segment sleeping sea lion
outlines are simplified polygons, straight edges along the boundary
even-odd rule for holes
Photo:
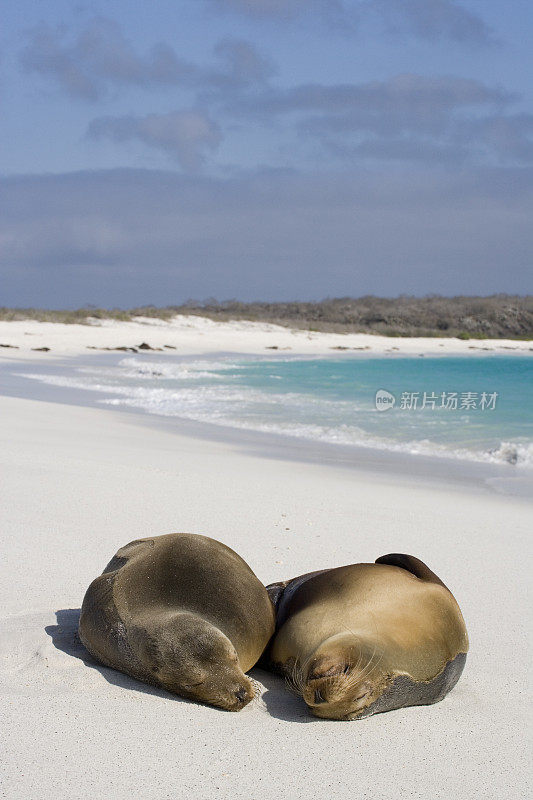
[[[405,554],[391,554],[378,558],[374,564],[358,564],[310,573],[286,582],[272,584],[266,588],[276,606],[276,631],[264,660],[273,671],[281,672],[303,698],[312,714],[323,718],[351,720],[410,705],[432,704],[442,699],[458,681],[464,667],[468,645],[467,631],[459,606],[451,593],[438,577],[419,559]]]
[[[117,552],[102,574],[91,583],[83,601],[79,626],[80,639],[88,650],[98,661],[142,681],[153,684],[185,697],[233,711],[241,710],[254,696],[253,684],[244,673],[253,667],[263,652],[274,630],[275,616],[267,591],[243,559],[227,546],[208,537],[185,533],[175,533],[131,542]]]

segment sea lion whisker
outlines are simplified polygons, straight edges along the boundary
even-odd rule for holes
[[[298,695],[302,695],[300,677],[296,674],[294,664],[292,670],[292,671],[284,676],[287,689],[292,693]]]
[[[374,633],[375,637],[374,639],[375,643],[373,652],[365,669],[369,667],[375,655],[377,649],[378,633],[378,628],[376,622],[375,615],[369,607],[368,612],[370,617],[373,623],[374,627]],[[363,672],[364,674],[364,669]]]
[[[376,654],[375,648],[374,651],[367,664],[358,677],[361,679],[368,676],[376,667],[381,659],[381,658],[373,665],[373,660]]]
[[[384,654],[382,652],[379,658],[372,668],[372,669],[369,674],[373,674],[372,673],[379,665],[383,659]]]
[[[251,701],[251,705],[258,708],[261,712],[266,713],[267,711],[266,703],[263,699],[263,685],[256,679],[248,676],[254,690],[254,695]]]
[[[364,667],[360,666],[363,660],[363,651],[360,652],[360,657],[358,660],[357,670],[355,671],[359,678],[363,675],[368,668],[369,665],[372,661],[374,657],[376,651],[375,646],[372,654],[366,663]]]
[[[300,696],[302,694],[303,678],[303,672],[300,666],[298,659],[295,659],[289,672],[285,674],[285,679],[289,689]]]
[[[357,662],[356,663],[354,667],[354,672],[360,672],[363,661],[364,656],[364,652],[362,648],[360,648],[358,654]]]
[[[357,635],[346,623],[342,622],[341,624],[352,634],[356,637],[357,637]]]
[[[289,676],[292,681],[294,686],[298,688],[301,682],[301,673],[299,665],[296,659],[292,666],[290,675]]]
[[[353,635],[356,640],[359,640],[360,637],[343,621],[342,623],[343,627],[345,627],[347,631]],[[353,667],[352,669],[356,670],[358,669],[362,659],[362,653],[363,652],[359,651],[358,659],[356,663]]]
[[[366,677],[370,674],[372,670],[370,668],[375,655],[377,650],[377,645],[375,645],[371,656],[364,668],[358,673],[358,677],[359,681]],[[377,664],[373,667],[377,666]]]

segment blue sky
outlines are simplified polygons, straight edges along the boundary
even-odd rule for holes
[[[284,300],[353,295],[526,293],[531,291],[533,79],[530,49],[533,7],[522,0],[504,6],[495,0],[198,0],[125,3],[19,2],[4,9],[0,90],[3,96],[1,305],[72,307],[88,303],[123,307],[146,303],[169,304],[195,298]]]

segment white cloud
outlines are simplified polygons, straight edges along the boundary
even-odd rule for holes
[[[206,0],[210,7],[218,10],[243,15],[260,21],[267,19],[286,21],[294,20],[300,23],[305,20],[315,20],[349,32],[354,32],[361,21],[377,17],[390,34],[401,36],[408,34],[423,40],[452,40],[460,43],[491,44],[495,41],[492,32],[480,16],[471,11],[455,0]]]
[[[219,127],[204,113],[194,109],[169,112],[165,114],[150,114],[141,117],[131,116],[115,117],[109,116],[97,118],[89,125],[88,135],[95,138],[106,137],[118,142],[138,140],[150,147],[164,151],[179,162],[183,169],[190,171],[199,169],[205,158],[206,151],[214,151],[222,139]]]
[[[27,43],[19,55],[23,70],[52,80],[64,91],[71,96],[90,101],[95,101],[105,96],[111,87],[137,86],[146,89],[161,87],[179,87],[196,90],[217,87],[231,88],[245,86],[255,82],[262,83],[274,70],[273,65],[258,53],[251,43],[228,36],[216,45],[214,51],[215,59],[212,65],[199,65],[180,57],[172,46],[164,42],[155,43],[146,53],[139,53],[127,39],[118,23],[105,17],[97,17],[88,22],[77,34],[62,26],[54,27],[42,23],[27,32]]]

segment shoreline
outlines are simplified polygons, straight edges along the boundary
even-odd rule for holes
[[[40,322],[34,320],[0,321],[0,355],[4,360],[50,359],[93,353],[108,352],[117,348],[136,348],[143,343],[150,345],[146,352],[156,350],[159,354],[196,355],[225,352],[262,355],[273,353],[292,355],[337,355],[343,353],[354,355],[410,355],[414,356],[435,355],[533,355],[533,341],[529,340],[431,338],[391,337],[359,333],[327,333],[287,328],[272,324],[241,321],[217,322],[207,318],[181,314],[168,321],[139,317],[131,322],[112,320],[98,320],[86,325]],[[37,352],[42,347],[50,350]]]
[[[528,501],[533,500],[533,470],[512,464],[484,462],[480,460],[397,451],[383,447],[336,443],[190,419],[185,417],[154,414],[127,406],[117,407],[99,402],[99,396],[83,389],[57,386],[26,379],[21,375],[6,374],[6,370],[16,363],[11,359],[8,363],[0,364],[0,375],[2,379],[2,396],[32,401],[92,409],[126,419],[139,426],[193,439],[225,445],[243,453],[273,460],[280,459],[287,462],[323,465],[338,469],[379,476],[385,476],[400,483],[409,483],[415,480],[433,488],[448,487],[458,491],[476,491],[484,494],[496,492]],[[52,362],[54,370],[63,365],[57,361]],[[20,360],[21,365],[28,365],[28,360]],[[99,357],[91,354],[89,362]],[[220,354],[205,353],[203,357]]]

